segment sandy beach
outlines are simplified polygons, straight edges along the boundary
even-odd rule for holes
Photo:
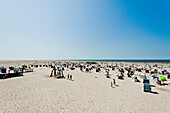
[[[41,67],[37,68],[34,68],[34,72],[24,73],[24,76],[17,77],[5,79],[0,79],[0,112],[15,112],[19,113],[28,112],[28,113],[32,112],[36,113],[41,112],[46,113],[51,112],[51,113],[55,112],[80,113],[111,113],[122,112],[145,113],[149,113],[153,112],[158,113],[166,113],[170,112],[169,106],[170,104],[170,85],[162,86],[157,85],[151,78],[149,78],[152,85],[156,85],[152,89],[152,93],[147,92],[143,92],[143,85],[142,80],[143,79],[139,78],[141,82],[132,82],[132,78],[125,77],[124,80],[120,80],[115,77],[118,72],[117,70],[111,70],[110,73],[112,78],[116,78],[116,82],[118,86],[110,87],[110,82],[113,80],[105,77],[103,69],[99,74],[94,69],[90,72],[83,72],[78,68],[74,70],[69,70],[65,69],[64,74],[66,76],[69,74],[73,75],[73,80],[61,79],[57,79],[54,77],[49,77],[50,73],[52,69],[47,67]],[[20,62],[14,61],[6,61],[2,62],[1,60],[0,66],[16,66],[22,64],[30,64],[34,61],[24,61]],[[129,62],[130,63],[121,63],[124,64],[133,64]],[[170,67],[166,69],[170,72]],[[43,61],[41,63],[48,63]],[[138,64],[144,64],[143,62]]]
[[[0,91],[0,113],[170,113],[170,22],[170,0],[0,0]]]

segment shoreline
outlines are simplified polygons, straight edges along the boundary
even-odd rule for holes
[[[116,60],[108,59],[109,60],[103,59],[97,59],[99,60],[95,59],[70,59],[66,60],[68,59],[65,59],[61,60],[0,60],[0,62],[61,62],[65,61],[65,62],[69,61],[78,62],[89,62],[87,61],[94,62],[125,62],[132,63],[130,62],[135,63],[170,63],[170,59],[114,59]]]

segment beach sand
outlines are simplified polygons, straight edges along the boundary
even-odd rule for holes
[[[50,68],[42,67],[40,68],[35,68],[33,73],[26,73],[22,76],[13,78],[3,79],[0,80],[0,112],[17,112],[21,113],[26,112],[45,112],[43,113],[52,112],[50,113],[57,112],[86,113],[99,113],[128,112],[140,113],[149,112],[147,113],[155,112],[159,112],[166,113],[170,112],[169,106],[170,104],[170,85],[166,86],[161,86],[155,85],[155,82],[151,79],[151,84],[157,86],[152,88],[152,93],[147,92],[143,92],[143,84],[140,78],[141,82],[132,82],[132,79],[127,77],[123,80],[116,79],[116,84],[119,86],[110,87],[110,83],[112,80],[105,77],[104,72],[96,73],[94,69],[91,73],[81,72],[80,69],[70,70],[64,71],[64,74],[67,78],[67,74],[73,75],[73,81],[65,79],[57,79],[53,77],[49,77],[50,73],[52,69]],[[0,66],[7,66],[25,64],[31,64],[33,61],[28,62],[24,61],[18,63],[18,61],[2,62],[1,60]],[[112,71],[111,69],[110,73],[113,79],[118,72],[119,71]],[[132,64],[130,63],[122,63],[125,64]]]

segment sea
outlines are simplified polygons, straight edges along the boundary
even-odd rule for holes
[[[170,59],[63,59],[58,61],[96,61],[111,62],[161,62],[170,63]]]

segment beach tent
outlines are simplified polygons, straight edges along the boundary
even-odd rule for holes
[[[153,77],[157,76],[155,74],[151,74],[152,78]]]
[[[92,67],[93,68],[95,68],[94,64]]]
[[[124,67],[128,69],[128,66]]]
[[[145,78],[143,79],[143,83],[148,83],[149,85],[149,82],[150,84],[149,79]]]
[[[156,69],[154,69],[154,72],[157,73],[159,71]]]
[[[170,68],[170,65],[168,65],[167,68]]]
[[[1,69],[1,73],[6,73],[6,68],[2,67],[0,69]]]
[[[138,72],[141,72],[142,68],[140,66],[138,69]]]
[[[145,73],[149,73],[149,69],[146,69]]]
[[[170,78],[170,72],[167,77],[169,80]]]
[[[112,66],[112,70],[115,70],[115,68],[116,67]]]
[[[143,73],[141,73],[140,76],[140,78],[145,78],[147,76]]]
[[[148,83],[144,83],[144,92],[148,91],[151,92],[151,85]]]
[[[165,69],[162,71],[167,72],[167,70]]]
[[[162,81],[166,81],[166,78],[162,76],[160,76],[160,80]]]
[[[132,78],[137,77],[136,75],[132,75]]]
[[[151,70],[151,74],[154,74],[156,72],[153,70]]]
[[[99,68],[96,68],[96,72],[99,72]]]
[[[138,80],[136,75],[132,75],[132,81],[136,82],[140,81]]]
[[[163,69],[161,72],[164,76],[165,72]]]

